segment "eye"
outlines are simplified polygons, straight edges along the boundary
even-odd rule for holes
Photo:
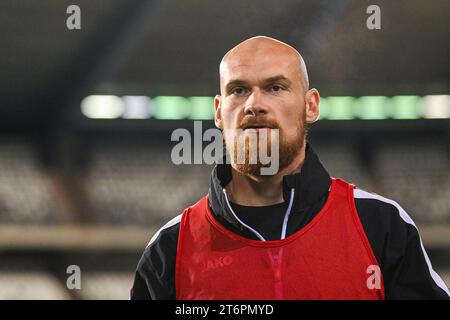
[[[247,93],[247,89],[246,89],[243,87],[237,87],[232,90],[232,94],[239,96],[241,96]]]
[[[270,91],[275,92],[279,92],[285,89],[280,85],[276,84],[274,84],[270,86],[269,89]]]

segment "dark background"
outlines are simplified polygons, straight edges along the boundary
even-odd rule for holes
[[[147,119],[89,119],[81,111],[82,100],[89,95],[142,96],[153,98],[159,96],[212,97],[219,92],[218,65],[225,52],[244,39],[257,35],[271,36],[293,45],[302,53],[308,68],[311,86],[318,88],[323,97],[402,96],[439,97],[438,109],[444,110],[440,118],[420,117],[412,119],[371,119],[321,120],[312,126],[308,137],[332,176],[341,177],[368,191],[375,192],[399,202],[417,224],[434,267],[448,283],[450,278],[450,172],[449,168],[450,136],[450,3],[446,0],[363,1],[359,0],[208,1],[204,0],[135,1],[125,0],[40,1],[2,0],[0,7],[0,298],[127,299],[135,266],[148,241],[159,228],[207,192],[211,165],[174,165],[170,159],[172,131],[177,128],[193,129],[192,119],[162,120],[151,116]],[[66,267],[73,264],[81,267],[81,290],[66,290]],[[381,8],[381,30],[368,30],[366,8],[373,3]],[[81,8],[81,30],[68,30],[66,9],[73,3]],[[212,121],[203,121],[203,129],[213,127]],[[393,107],[381,104],[391,114]]]

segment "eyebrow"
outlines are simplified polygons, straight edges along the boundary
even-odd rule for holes
[[[285,83],[287,86],[291,86],[291,81],[286,77],[283,75],[275,75],[277,76],[270,77],[266,79],[265,79],[261,82],[263,86],[265,86],[272,83],[280,81]],[[229,81],[225,87],[225,92],[230,92],[231,89],[235,87],[242,86],[247,86],[248,82],[244,80],[240,79],[234,79]]]

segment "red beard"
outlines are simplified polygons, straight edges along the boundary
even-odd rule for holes
[[[273,161],[276,154],[272,155],[272,138],[275,137],[269,133],[273,130],[263,130],[258,132],[252,131],[247,133],[243,131],[229,135],[224,135],[224,141],[228,151],[231,156],[233,168],[245,175],[256,176],[261,176],[261,169],[265,167],[270,167],[271,163],[264,162],[260,157],[261,153]],[[296,136],[288,140],[284,131],[275,121],[271,121],[263,118],[245,118],[238,127],[239,130],[250,125],[257,125],[271,128],[279,130],[278,147],[273,152],[278,152],[278,159],[279,165],[278,170],[275,174],[290,165],[303,147],[307,133],[306,118],[306,112],[299,118],[299,124],[296,129]],[[234,152],[230,147],[231,139],[234,139]],[[260,142],[263,147],[266,142],[266,150],[260,150]]]

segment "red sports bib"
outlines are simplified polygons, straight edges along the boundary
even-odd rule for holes
[[[356,211],[353,195],[353,186],[342,180],[333,178],[330,192],[326,203],[320,212],[307,225],[285,239],[273,241],[251,240],[238,235],[222,226],[211,213],[206,196],[197,203],[183,212],[181,221],[176,264],[175,286],[177,299],[346,299],[384,299],[384,286],[377,262]]]

